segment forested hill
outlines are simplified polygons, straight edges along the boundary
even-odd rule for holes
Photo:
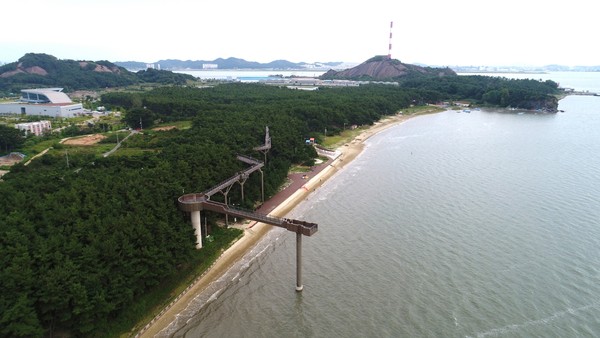
[[[136,84],[149,82],[163,84],[184,84],[188,81],[195,81],[194,77],[189,75],[151,69],[140,71],[136,73],[131,72],[108,61],[87,61],[61,60],[47,54],[28,53],[15,62],[0,66],[0,93],[17,92],[21,89],[43,87],[63,87],[67,92],[77,90],[121,87]]]
[[[376,56],[352,68],[339,71],[331,70],[321,76],[320,79],[340,79],[364,81],[396,81],[408,78],[423,77],[427,76],[431,77],[456,76],[455,72],[448,68],[439,68],[423,67],[409,64],[405,64],[395,59],[391,59],[386,56]]]

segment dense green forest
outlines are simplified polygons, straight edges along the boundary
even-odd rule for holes
[[[201,263],[216,244],[211,244],[200,250],[194,250],[195,240],[188,216],[177,209],[177,197],[184,193],[203,191],[242,169],[244,165],[235,159],[238,153],[260,157],[252,148],[264,142],[265,125],[270,127],[272,146],[265,169],[265,194],[272,196],[284,181],[292,163],[312,164],[316,154],[304,141],[307,137],[322,138],[323,132],[336,133],[346,125],[370,125],[384,116],[393,114],[413,104],[435,102],[446,99],[467,99],[484,102],[493,91],[507,89],[509,97],[516,92],[531,90],[541,95],[551,83],[519,83],[524,89],[507,80],[485,83],[485,79],[474,78],[435,87],[417,83],[403,86],[377,85],[343,88],[322,88],[317,91],[302,91],[256,84],[228,84],[207,88],[163,87],[144,93],[111,92],[102,96],[102,104],[125,111],[124,119],[133,127],[138,127],[140,118],[144,127],[184,120],[192,121],[190,128],[164,131],[143,130],[128,140],[115,156],[105,157],[71,151],[66,145],[55,149],[28,165],[16,164],[0,183],[0,279],[3,283],[0,298],[0,336],[52,336],[63,334],[78,337],[116,335],[115,329],[107,331],[110,323],[131,313],[133,308],[140,305],[143,295],[164,287],[164,281]],[[240,189],[232,189],[228,199],[252,209],[260,200],[260,176],[253,174],[245,185],[245,200],[241,200]],[[209,214],[210,227],[219,245],[224,245],[240,234],[232,229],[220,229],[214,225],[221,216]],[[482,92],[474,87],[489,88]]]
[[[534,110],[538,109],[555,112],[558,105],[558,100],[555,96],[559,91],[557,82],[549,80],[543,82],[531,79],[511,79],[496,77],[472,75],[473,76],[448,76],[437,78],[427,77],[411,78],[401,82],[402,88],[424,92],[430,94],[424,96],[424,100],[459,100],[468,99],[475,103],[503,107],[513,107]]]
[[[20,130],[3,125],[0,124],[0,154],[7,153],[20,146],[25,142],[24,133]]]
[[[16,62],[0,66],[0,94],[7,95],[18,92],[22,89],[44,87],[62,87],[68,92],[76,90],[113,88],[145,83],[173,84],[182,85],[189,81],[195,81],[194,76],[152,69],[144,70],[133,73],[108,61],[90,61],[60,60],[53,56],[45,54],[27,53]]]

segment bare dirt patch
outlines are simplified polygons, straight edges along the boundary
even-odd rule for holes
[[[93,99],[97,99],[100,96],[98,92],[94,91],[87,91],[81,90],[79,91],[74,91],[69,94],[70,97],[73,98],[82,99],[88,97]]]
[[[73,138],[67,140],[63,142],[64,144],[71,145],[79,145],[83,146],[96,144],[105,138],[106,138],[106,136],[98,134],[93,134],[95,135],[88,135],[83,137]]]
[[[158,127],[151,129],[154,130],[159,131],[163,131],[175,129],[178,127],[174,126],[165,126],[163,127]]]
[[[0,157],[0,166],[11,166],[22,161],[23,159],[24,158],[20,156],[15,154],[11,154],[4,156]]]

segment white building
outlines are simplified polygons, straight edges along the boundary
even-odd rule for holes
[[[21,97],[19,102],[13,102],[0,104],[0,114],[20,114],[44,116],[59,117],[73,117],[77,115],[82,115],[84,111],[81,103],[73,103],[66,94],[62,92],[63,88],[42,88],[38,89],[25,89],[21,91]]]
[[[32,133],[37,136],[38,136],[42,134],[47,131],[51,131],[51,122],[46,120],[41,121],[26,123],[15,124],[15,128],[24,131],[26,135],[30,133]]]
[[[146,69],[153,69],[160,70],[161,68],[159,63],[153,64],[155,63],[148,63],[150,64],[146,64]]]

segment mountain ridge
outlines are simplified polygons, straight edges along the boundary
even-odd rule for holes
[[[276,60],[266,63],[262,63],[254,61],[248,61],[240,58],[231,57],[227,58],[219,58],[212,60],[189,60],[167,59],[162,60],[152,63],[147,63],[136,61],[123,61],[113,62],[117,65],[132,70],[137,70],[146,69],[150,65],[155,68],[166,70],[190,70],[213,69],[305,69],[326,69],[338,67],[344,64],[343,62],[322,62],[310,63],[304,62],[296,63],[285,60]]]
[[[184,84],[188,81],[195,81],[194,76],[153,69],[141,70],[135,73],[108,61],[61,60],[51,55],[40,53],[28,53],[15,62],[0,66],[0,93],[13,93],[25,88],[40,87],[62,87],[68,92],[74,90],[106,88],[121,87],[141,83]]]

